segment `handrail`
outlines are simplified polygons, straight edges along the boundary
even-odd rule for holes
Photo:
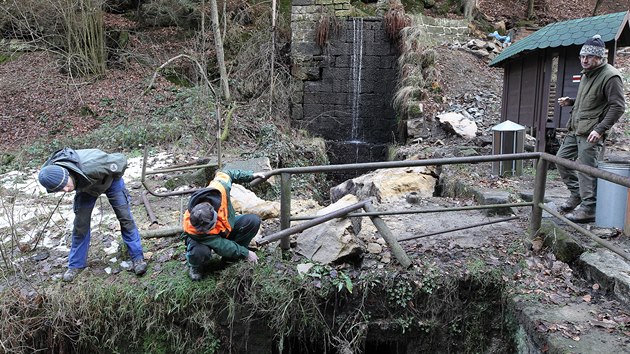
[[[425,209],[379,211],[356,213],[349,213],[346,217],[361,217],[372,216],[395,215],[417,214],[462,211],[488,209],[502,209],[514,207],[522,207],[533,206],[533,202],[522,202],[518,203],[492,204],[460,207]],[[316,216],[299,216],[291,218],[291,221],[295,221],[310,220],[316,218]]]
[[[309,228],[333,219],[344,216],[351,212],[362,208],[369,203],[369,200],[364,200],[346,207],[336,210],[311,220],[286,229],[284,229],[271,235],[267,236],[260,241],[257,241],[258,245],[264,245],[274,241],[282,239],[291,235],[305,230]]]
[[[159,197],[166,197],[171,196],[182,195],[192,193],[201,189],[202,188],[193,189],[171,192],[163,193],[159,193],[154,190],[150,188],[145,179],[146,175],[151,174],[168,172],[172,172],[182,170],[195,169],[208,167],[210,165],[189,166],[177,168],[167,169],[159,171],[146,171],[147,155],[148,153],[147,148],[145,145],[143,155],[143,160],[141,174],[141,182],[144,187],[148,193],[154,196]]]
[[[630,188],[630,178],[579,163],[575,161],[567,160],[545,152],[531,152],[525,153],[425,159],[419,160],[409,160],[363,163],[325,165],[283,168],[264,172],[264,178],[257,178],[250,182],[250,186],[254,186],[274,175],[281,175],[281,191],[280,221],[281,231],[273,235],[274,240],[281,239],[281,248],[289,249],[289,235],[307,228],[320,223],[323,218],[301,217],[291,218],[290,210],[291,194],[291,175],[327,172],[372,170],[407,167],[428,166],[519,160],[537,160],[533,202],[526,203],[501,204],[500,207],[523,206],[532,206],[532,212],[530,227],[530,238],[536,237],[541,227],[543,210],[559,218],[576,230],[592,238],[601,245],[629,260],[629,255],[612,244],[598,237],[565,218],[560,214],[547,208],[543,203],[549,162],[559,165]],[[147,174],[171,172],[182,169],[168,169],[146,172],[147,149],[145,147],[141,182],[150,194],[160,197],[188,194],[200,189],[195,189],[165,193],[158,193],[150,189],[145,180]],[[438,212],[438,210],[430,211],[397,211],[383,212],[371,211],[358,214],[345,214],[349,217],[375,216],[408,213]],[[295,227],[290,226],[291,220],[310,220]],[[477,209],[487,209],[496,208],[497,204],[473,207]],[[198,165],[184,168],[186,169],[204,168],[210,165]],[[463,208],[444,208],[444,211],[466,210]],[[269,238],[265,242],[272,242]]]
[[[283,168],[265,172],[265,179],[275,175],[288,174],[302,174],[328,172],[348,171],[349,170],[355,171],[381,169],[441,165],[446,165],[468,163],[475,163],[516,160],[538,159],[542,153],[532,152],[534,153],[523,153],[496,155],[490,155],[444,158],[439,158],[416,160],[407,160],[380,162],[343,164]],[[262,179],[257,179],[249,183],[254,186],[262,182]]]
[[[630,261],[630,255],[622,249],[618,247],[610,242],[602,239],[579,225],[571,221],[556,211],[541,203],[540,207],[555,217],[556,217],[563,221],[581,233],[587,236],[596,242],[614,252],[626,259],[628,261]]]

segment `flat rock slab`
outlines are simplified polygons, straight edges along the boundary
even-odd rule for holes
[[[627,306],[630,306],[630,264],[620,256],[610,251],[604,249],[600,249],[593,252],[583,253],[580,257],[580,265],[586,279],[599,283],[605,289],[610,292]]]
[[[603,310],[596,304],[586,303],[566,305],[546,305],[534,300],[523,298],[516,298],[514,303],[522,328],[528,335],[529,339],[519,338],[519,347],[526,350],[519,352],[534,353],[538,352],[547,354],[560,353],[630,353],[630,338],[609,333],[607,329],[597,325],[598,321],[595,315]],[[535,348],[533,352],[524,348]]]

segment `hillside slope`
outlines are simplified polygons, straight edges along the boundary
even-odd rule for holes
[[[48,150],[61,144],[69,137],[89,136],[85,144],[106,145],[108,150],[131,150],[139,143],[152,144],[158,141],[147,140],[147,131],[117,131],[115,127],[132,122],[140,122],[149,127],[148,118],[166,114],[184,121],[196,113],[186,111],[191,107],[183,107],[195,94],[170,82],[162,75],[157,76],[153,89],[144,94],[154,69],[178,54],[189,53],[195,46],[194,41],[183,30],[176,28],[142,28],[123,16],[108,14],[105,21],[109,28],[130,29],[130,43],[125,56],[125,66],[110,67],[105,76],[96,80],[72,77],[60,72],[56,57],[50,52],[25,52],[10,56],[10,60],[0,64],[0,90],[4,93],[0,98],[0,166],[14,160],[28,160],[34,156],[45,155]],[[501,97],[502,70],[488,68],[485,62],[471,55],[442,48],[439,63],[441,84],[445,91],[442,109],[448,109],[450,103],[462,100],[465,93],[487,92]],[[524,22],[527,1],[494,1],[478,0],[479,11],[494,24],[503,21],[509,27],[521,24],[533,25],[589,15],[595,5],[596,0],[543,1],[541,7],[536,7],[537,15],[534,21]],[[242,101],[233,113],[239,127],[233,134],[237,148],[244,142],[250,142],[263,122],[249,108],[253,101]],[[150,128],[161,131],[155,139],[178,142],[183,139],[170,126],[156,123]],[[630,1],[604,1],[599,12],[609,12],[630,8]],[[492,107],[486,127],[491,126],[497,117],[498,107]],[[108,127],[103,132],[90,135],[96,127]],[[187,144],[200,138],[192,136],[185,139]],[[276,70],[288,72],[288,65]],[[176,70],[191,70],[185,65]],[[438,1],[435,8],[439,8],[444,1]],[[259,103],[260,98],[254,97],[254,103]]]

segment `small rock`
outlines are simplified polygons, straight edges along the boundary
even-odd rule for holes
[[[367,251],[372,254],[379,254],[381,253],[383,249],[381,245],[377,243],[372,242],[367,245]]]

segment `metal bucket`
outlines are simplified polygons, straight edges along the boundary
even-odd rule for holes
[[[598,178],[597,183],[597,194],[596,215],[595,224],[600,227],[615,227],[623,230],[626,217],[627,201],[628,188],[606,180]],[[630,163],[624,162],[599,162],[598,168],[605,171],[627,177],[630,177]]]

